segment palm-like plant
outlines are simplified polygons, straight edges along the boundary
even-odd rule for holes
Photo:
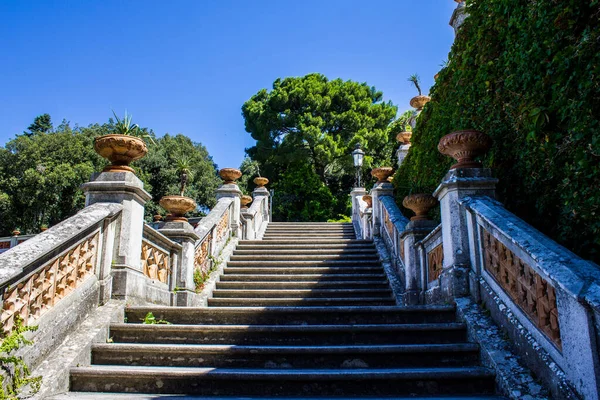
[[[193,174],[191,167],[191,159],[185,155],[181,155],[177,160],[177,165],[176,170],[180,177],[180,195],[183,196],[187,185],[188,180],[192,178]]]
[[[116,121],[113,131],[116,134],[130,136],[135,136],[143,139],[147,139],[150,143],[155,144],[155,143],[151,135],[148,134],[143,131],[138,124],[132,124],[132,115],[127,113],[125,110],[125,114],[123,118],[119,118],[114,111],[112,111]]]
[[[422,92],[420,86],[420,79],[418,75],[416,74],[412,74],[408,79],[408,81],[412,83],[416,88],[418,91],[420,97],[422,94]]]

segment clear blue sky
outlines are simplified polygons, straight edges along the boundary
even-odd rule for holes
[[[405,78],[414,73],[421,75],[425,92],[433,84],[433,77],[448,54],[455,35],[448,23],[456,3],[451,0],[318,0],[186,0],[100,0],[1,0],[0,8],[0,146],[25,129],[36,115],[49,112],[56,126],[63,119],[82,126],[109,120],[112,108],[121,115],[126,108],[140,125],[152,128],[158,135],[182,133],[205,145],[219,167],[238,167],[244,156],[244,148],[253,145],[250,135],[244,131],[241,105],[261,88],[270,88],[275,78],[321,72],[331,79],[340,77],[367,83],[383,91],[386,100],[392,100],[402,111],[409,108],[408,101],[415,93]]]

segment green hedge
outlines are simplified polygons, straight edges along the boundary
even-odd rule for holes
[[[600,0],[472,0],[466,4],[469,15],[459,33],[449,56],[449,60],[431,91],[432,101],[424,108],[413,135],[411,152],[394,177],[398,204],[414,185],[435,188],[453,161],[437,152],[437,144],[442,136],[455,130],[475,128],[488,133],[494,140],[493,148],[484,160],[499,179],[498,198],[510,210],[559,242],[584,257],[600,263]]]

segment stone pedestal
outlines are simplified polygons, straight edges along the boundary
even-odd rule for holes
[[[428,235],[437,225],[434,221],[428,220],[411,221],[406,225],[406,229],[401,233],[400,238],[404,256],[402,260],[405,268],[405,291],[403,297],[403,304],[408,305],[414,305],[421,303],[421,294],[424,289],[423,284],[424,271],[420,270],[423,264],[419,258],[419,251],[414,245]]]
[[[443,251],[444,258],[443,265],[443,271],[440,277],[442,295],[447,299],[469,295],[469,288],[468,277],[471,266],[470,261],[469,240],[467,218],[465,211],[460,207],[460,200],[465,197],[487,196],[493,198],[495,197],[495,186],[499,180],[492,178],[490,169],[478,168],[469,168],[465,169],[453,169],[448,172],[441,183],[433,194],[439,200],[440,204],[442,223]]]
[[[401,144],[397,151],[396,152],[398,167],[399,168],[402,164],[408,154],[408,152],[411,146],[410,144]]]
[[[466,12],[465,1],[460,1],[457,6],[452,15],[449,25],[453,27],[456,35],[464,21],[468,16]]]
[[[373,207],[373,215],[372,213],[373,221],[373,235],[378,237],[381,233],[381,230],[383,214],[382,206],[380,203],[380,198],[384,196],[393,196],[393,185],[389,182],[379,182],[374,185],[371,191],[372,201]]]
[[[357,238],[364,238],[364,226],[361,220],[360,207],[360,200],[362,200],[362,197],[367,194],[366,188],[354,187],[350,194],[351,198],[352,214],[352,221],[355,233]]]
[[[240,199],[241,201],[242,192],[236,183],[232,183],[228,184],[224,184],[219,187],[216,192],[216,199],[231,197],[234,201],[233,211],[233,215],[231,217],[231,229],[234,233],[236,237],[241,237],[240,216],[241,206]]]
[[[144,204],[151,199],[151,195],[143,189],[143,183],[131,172],[101,172],[93,175],[90,181],[81,186],[86,196],[86,206],[97,203],[118,203],[123,205],[123,209],[120,224],[115,233],[115,243],[112,262],[112,298],[123,299],[145,302],[145,278],[141,266],[141,251],[144,221]]]
[[[241,238],[244,240],[255,240],[255,221],[254,219],[255,215],[249,212],[248,213],[248,209],[242,209],[241,214],[245,221],[243,229],[244,229]]]
[[[159,232],[182,246],[181,255],[177,268],[173,271],[175,284],[177,288],[175,302],[176,306],[192,306],[195,293],[194,273],[195,263],[195,244],[199,237],[194,231],[193,227],[187,222],[181,221],[168,221],[160,227]]]

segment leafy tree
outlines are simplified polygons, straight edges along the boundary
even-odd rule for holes
[[[51,122],[51,118],[49,114],[43,114],[35,117],[34,121],[28,128],[29,132],[23,132],[27,135],[31,135],[37,133],[46,133],[52,130],[53,127]]]
[[[275,196],[293,196],[300,202],[312,201],[308,196],[310,192],[299,175],[300,171],[307,173],[306,182],[311,181],[314,174],[323,187],[316,192],[329,191],[333,202],[324,204],[314,203],[314,212],[295,209],[297,214],[280,214],[278,206],[274,213],[275,218],[288,219],[325,220],[347,212],[346,200],[353,181],[354,171],[351,152],[358,141],[367,153],[363,171],[368,171],[376,161],[387,163],[391,160],[395,142],[388,127],[395,117],[397,110],[390,102],[384,102],[382,93],[364,83],[336,79],[331,81],[321,74],[310,74],[303,77],[295,77],[275,80],[271,91],[262,89],[242,106],[246,129],[257,142],[255,146],[246,149],[247,154],[259,164],[261,173],[273,182],[273,189],[285,191]],[[297,191],[289,192],[292,188],[286,179],[295,179],[300,186]]]

